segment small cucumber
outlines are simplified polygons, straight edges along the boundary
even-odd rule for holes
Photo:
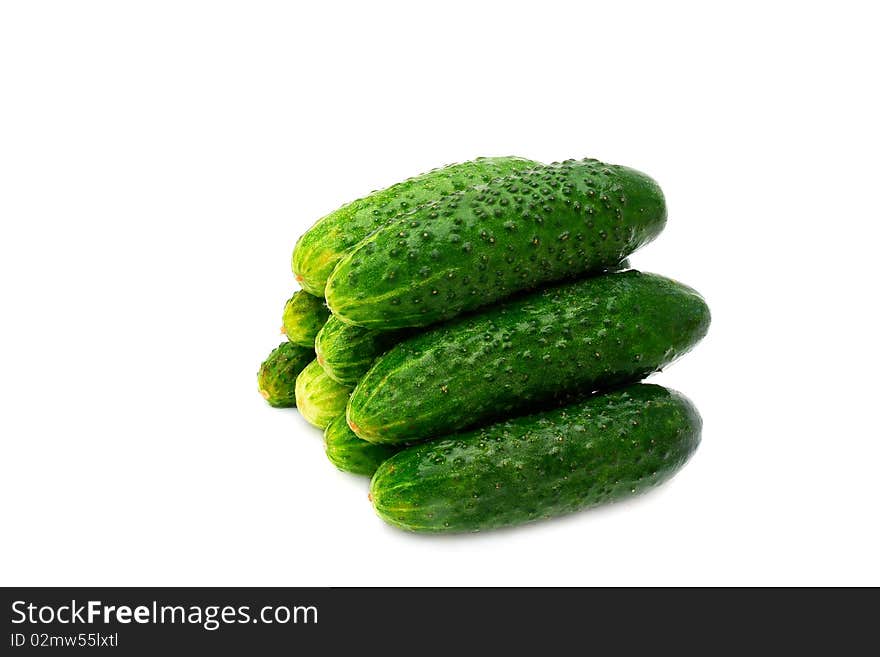
[[[312,348],[305,348],[290,342],[284,342],[274,349],[261,365],[258,374],[258,388],[261,394],[272,407],[292,407],[296,406],[295,391],[296,378],[315,356]]]
[[[315,337],[330,315],[330,311],[326,306],[323,299],[319,298],[300,290],[295,292],[291,298],[286,302],[283,313],[282,333],[286,335],[289,341],[308,348],[313,348],[315,343]]]
[[[378,331],[344,323],[337,317],[332,314],[316,337],[315,348],[317,359],[329,376],[338,382],[353,387],[366,373],[377,358],[406,337],[413,334],[412,330]],[[608,271],[623,271],[631,267],[628,258]]]
[[[539,166],[537,162],[515,157],[482,158],[433,170],[409,179],[350,203],[322,218],[299,239],[293,252],[292,269],[303,289],[317,296],[323,296],[327,279],[338,261],[349,251],[372,232],[400,214],[447,195],[516,171]]]
[[[312,360],[302,371],[296,379],[295,390],[296,406],[305,419],[311,424],[324,430],[334,418],[345,412],[346,405],[351,389],[336,382],[326,375],[323,369],[316,360]]]
[[[330,377],[340,383],[353,387],[368,370],[376,358],[402,339],[409,332],[405,331],[378,331],[346,324],[337,318],[331,315],[315,339],[314,346],[318,361]]]
[[[371,476],[381,463],[401,450],[397,447],[372,444],[359,438],[351,431],[346,422],[345,416],[343,413],[330,423],[325,430],[324,437],[325,448],[328,458],[339,470],[356,474]]]
[[[518,418],[408,448],[382,463],[372,478],[370,496],[376,512],[385,521],[400,528],[418,532],[470,532],[520,524],[564,514],[642,493],[672,477],[687,461],[699,445],[702,422],[696,409],[683,395],[656,385],[637,384],[558,409]]]
[[[433,328],[402,341],[379,358],[354,389],[347,408],[348,423],[359,437],[377,443],[411,442],[445,434],[516,413],[524,413],[572,393],[581,393],[637,381],[665,366],[694,346],[707,332],[711,316],[703,299],[693,289],[661,276],[629,270],[551,287],[494,306],[486,310]]]
[[[613,266],[660,233],[666,221],[666,205],[657,182],[635,170],[585,159],[544,166],[517,173],[444,197],[435,203],[417,208],[371,234],[337,264],[327,283],[325,293],[330,310],[346,323],[383,330],[430,325],[540,285]]]

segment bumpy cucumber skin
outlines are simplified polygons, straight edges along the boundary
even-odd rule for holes
[[[332,314],[315,339],[315,348],[317,359],[330,377],[340,383],[354,387],[366,373],[377,358],[403,339],[413,334],[412,330],[406,329],[387,331],[378,331],[358,326],[346,324]],[[608,271],[623,271],[631,267],[628,258]]]
[[[347,408],[348,423],[359,437],[377,443],[411,442],[445,434],[515,413],[527,412],[573,392],[586,392],[637,381],[669,364],[696,344],[708,330],[711,315],[701,296],[689,287],[660,276],[631,270],[555,286],[493,306],[486,311],[435,327],[401,342],[379,358],[355,388]]]
[[[346,324],[332,315],[317,335],[314,346],[318,361],[330,377],[339,383],[353,387],[369,369],[375,359],[407,335],[409,331],[378,331]]]
[[[321,219],[300,238],[295,247],[292,259],[292,268],[303,289],[317,296],[323,296],[327,279],[338,261],[368,235],[398,215],[409,211],[423,204],[437,200],[443,196],[517,171],[539,166],[538,162],[516,157],[478,158],[478,159],[437,169],[406,180],[348,204]]]
[[[372,478],[370,497],[379,516],[392,525],[415,532],[470,532],[520,524],[561,515],[641,493],[668,479],[682,467],[699,445],[702,422],[696,408],[681,394],[653,384],[637,384],[559,409],[509,420],[477,430],[410,447],[384,462]]]
[[[592,160],[566,162],[521,172],[448,196],[430,205],[422,206],[373,233],[337,264],[324,290],[330,309],[346,323],[384,330],[433,324],[541,284],[611,267],[659,234],[666,223],[666,205],[661,189],[653,180],[638,171]]]
[[[295,292],[286,303],[283,311],[282,330],[290,342],[306,347],[313,348],[317,334],[330,316],[330,312],[322,299],[300,290]]]
[[[351,388],[339,384],[328,377],[316,360],[312,360],[302,371],[296,379],[295,388],[296,406],[305,419],[311,424],[321,429],[325,429],[333,419],[344,413]]]
[[[344,413],[330,423],[325,430],[324,436],[325,450],[329,460],[341,471],[368,476],[372,476],[381,463],[400,451],[399,447],[372,444],[357,437],[348,427]]]
[[[284,408],[296,406],[295,391],[296,378],[315,356],[312,348],[305,348],[290,342],[284,342],[274,349],[261,365],[258,374],[258,388],[261,394],[271,406]]]

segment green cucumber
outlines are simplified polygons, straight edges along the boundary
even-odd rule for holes
[[[402,339],[408,331],[377,331],[361,327],[349,325],[331,315],[316,337],[314,346],[318,361],[331,378],[342,384],[353,386],[363,377],[376,358]]]
[[[544,166],[511,175],[440,199],[434,204],[422,206],[374,232],[338,263],[327,283],[325,293],[330,310],[346,323],[384,330],[429,325],[542,284],[613,266],[661,232],[666,222],[666,209],[663,194],[654,180],[635,170],[585,159]]]
[[[327,279],[338,261],[349,251],[372,232],[400,214],[447,195],[516,171],[538,166],[537,162],[515,157],[482,158],[433,170],[409,179],[350,203],[322,218],[299,239],[293,252],[292,267],[298,281],[306,291],[317,296],[323,296]]]
[[[405,340],[380,357],[356,387],[348,403],[347,418],[355,434],[368,441],[380,443],[410,442],[445,434],[494,419],[540,407],[573,392],[584,392],[637,381],[672,362],[696,344],[707,332],[711,316],[703,299],[693,289],[661,276],[629,270],[547,288],[426,331]]]
[[[370,496],[376,512],[384,521],[403,529],[420,532],[470,532],[520,524],[561,515],[639,494],[669,479],[684,465],[700,443],[701,419],[695,407],[681,394],[656,385],[639,384],[602,394],[560,409],[512,419],[477,430],[410,447],[382,463],[372,478]]]
[[[313,349],[301,347],[290,342],[284,342],[274,349],[261,365],[258,374],[258,389],[265,400],[273,407],[292,407],[296,406],[295,391],[296,378],[314,357]]]
[[[296,406],[305,419],[311,424],[324,430],[334,418],[344,413],[351,388],[339,384],[328,377],[316,360],[312,360],[302,371],[296,379],[295,390]]]
[[[331,315],[317,336],[315,342],[315,351],[319,362],[331,378],[346,385],[354,386],[366,373],[376,358],[406,337],[412,334],[412,330],[379,331],[344,323],[338,317]],[[628,258],[608,271],[621,271],[631,268]]]
[[[323,299],[319,298],[300,290],[295,292],[285,305],[283,313],[282,333],[286,335],[289,341],[305,347],[313,348],[316,336],[331,314]]]
[[[351,431],[346,422],[345,416],[343,413],[330,423],[325,430],[324,436],[325,450],[329,460],[341,471],[370,476],[374,473],[381,463],[400,451],[399,447],[372,444],[359,438]]]

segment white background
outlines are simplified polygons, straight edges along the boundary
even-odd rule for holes
[[[738,2],[723,10],[717,3],[447,2],[440,3],[102,2],[4,2],[0,8],[0,378],[0,527],[0,583],[8,585],[320,585],[879,584],[877,367],[878,107],[876,19],[868,3]],[[476,536],[418,537],[387,527],[371,512],[366,480],[337,472],[324,458],[321,436],[292,410],[272,410],[255,391],[260,360],[279,342],[280,309],[294,287],[288,259],[295,240],[316,218],[353,198],[443,163],[511,153],[545,161],[590,156],[643,169],[663,184],[670,210],[666,233],[632,259],[636,267],[673,276],[701,290],[714,312],[710,335],[693,353],[654,379],[693,398],[706,420],[701,449],[669,485],[639,500],[531,526]]]

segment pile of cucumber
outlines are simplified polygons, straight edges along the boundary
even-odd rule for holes
[[[546,165],[519,157],[482,158],[430,171],[352,202],[319,220],[297,241],[291,264],[300,288],[284,306],[282,331],[288,338],[260,365],[258,390],[272,407],[297,407],[307,421],[323,430],[327,457],[340,470],[372,477],[369,496],[378,515],[396,527],[419,532],[468,532],[513,525],[562,514],[638,494],[670,478],[690,457],[700,441],[701,419],[691,402],[680,393],[640,381],[686,353],[706,334],[711,316],[700,294],[672,279],[629,269],[628,256],[661,233],[666,221],[666,204],[658,184],[639,171],[590,159]]]

